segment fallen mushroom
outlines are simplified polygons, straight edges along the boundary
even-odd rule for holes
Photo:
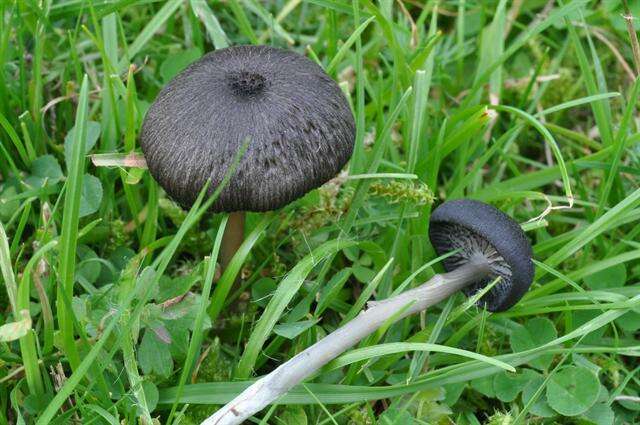
[[[211,52],[192,64],[172,80],[159,94],[147,113],[141,130],[141,146],[150,172],[171,198],[187,208],[191,206],[204,184],[210,179],[209,195],[213,193],[228,172],[236,154],[244,143],[248,142],[247,150],[229,181],[211,207],[211,212],[231,212],[220,251],[221,264],[225,269],[243,240],[245,211],[266,211],[281,208],[334,177],[351,157],[355,138],[355,124],[349,104],[338,86],[316,63],[294,52],[267,46],[236,46]]]
[[[494,312],[505,311],[515,304],[527,291],[533,279],[534,271],[531,246],[519,224],[501,211],[490,205],[474,200],[463,199],[443,203],[433,212],[430,219],[429,236],[432,244],[439,256],[454,250],[460,250],[442,261],[446,271],[453,271],[477,257],[487,259],[491,265],[491,274],[464,288],[464,292],[469,296],[480,290],[497,277],[502,278],[489,292],[482,297],[479,303],[488,310]]]
[[[202,425],[237,425],[261,410],[345,351],[382,326],[424,310],[462,289],[468,294],[474,293],[499,277],[499,282],[478,301],[490,311],[503,311],[515,304],[523,295],[531,284],[534,271],[531,246],[519,225],[505,214],[494,207],[477,201],[467,200],[454,200],[440,205],[433,213],[430,220],[430,239],[438,254],[444,254],[454,250],[454,254],[444,259],[444,267],[449,272],[436,275],[424,284],[393,297],[369,304],[368,308],[351,321],[300,353],[267,375],[259,379],[239,395],[203,422]]]

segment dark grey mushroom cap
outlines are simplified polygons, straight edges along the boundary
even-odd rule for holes
[[[480,280],[466,289],[465,294],[470,295],[478,291],[499,276],[503,279],[479,300],[487,309],[494,312],[507,310],[521,299],[531,284],[534,276],[534,269],[531,246],[519,224],[501,211],[490,205],[477,201],[464,199],[445,202],[433,211],[431,216],[429,233],[430,239],[439,256],[460,248],[458,253],[447,258],[443,261],[445,269],[449,271],[456,269],[468,261],[473,256],[479,254],[490,260],[492,274],[488,277]]]
[[[315,63],[297,53],[267,46],[236,46],[209,53],[177,75],[159,94],[147,113],[141,130],[141,146],[151,174],[172,198],[185,207],[190,207],[207,180],[211,180],[209,195],[221,183],[243,144],[248,141],[247,150],[231,178],[212,207],[213,212],[264,211],[280,208],[326,182],[338,173],[352,155],[355,136],[354,119],[347,100],[336,83]]]

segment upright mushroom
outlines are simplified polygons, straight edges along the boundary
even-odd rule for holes
[[[497,278],[501,279],[490,291],[481,298],[481,303],[492,311],[501,311],[509,308],[521,298],[531,284],[534,272],[531,247],[519,224],[494,207],[480,202],[468,200],[458,200],[444,203],[433,212],[430,221],[430,240],[439,254],[455,252],[443,261],[448,273],[436,275],[424,284],[388,299],[369,304],[369,308],[348,323],[300,353],[267,375],[258,380],[201,424],[204,425],[238,425],[274,401],[329,362],[384,325],[424,310],[461,289],[468,293],[473,293]]]
[[[243,240],[245,211],[266,211],[281,208],[332,178],[340,171],[352,154],[355,136],[354,119],[347,100],[336,83],[316,63],[294,52],[267,46],[237,46],[211,52],[189,66],[172,80],[159,94],[147,113],[142,126],[141,145],[150,172],[170,196],[184,207],[190,207],[207,180],[211,180],[209,195],[222,182],[240,148],[247,142],[247,150],[229,181],[211,207],[211,212],[231,212],[221,247],[221,263],[224,269]]]

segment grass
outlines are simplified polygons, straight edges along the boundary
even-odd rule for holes
[[[462,424],[567,423],[620,424],[640,422],[640,344],[640,135],[637,33],[640,10],[635,2],[462,0],[435,1],[349,0],[107,1],[0,1],[0,266],[2,274],[0,325],[0,425],[19,423],[198,423],[245,388],[254,377],[265,374],[356,314],[365,303],[413,286],[443,270],[427,237],[430,210],[443,200],[466,197],[492,203],[523,224],[535,250],[536,279],[526,297],[508,312],[490,314],[458,295],[420,315],[383,328],[255,417],[253,424]],[[294,49],[318,62],[342,86],[355,112],[357,145],[346,177],[337,179],[277,212],[248,215],[245,242],[225,272],[218,276],[215,263],[226,216],[206,213],[212,199],[201,198],[189,212],[179,209],[144,170],[92,166],[86,155],[139,153],[138,135],[144,114],[160,89],[186,65],[209,50],[245,43],[261,43]]]

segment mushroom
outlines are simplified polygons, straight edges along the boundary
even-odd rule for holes
[[[294,52],[268,46],[236,46],[211,52],[189,66],[162,89],[146,114],[141,131],[141,146],[150,172],[170,197],[187,209],[191,206],[205,183],[210,179],[209,196],[213,193],[231,167],[235,156],[246,142],[247,149],[228,182],[212,205],[211,212],[231,212],[221,247],[221,266],[225,268],[243,240],[245,211],[259,212],[278,209],[318,187],[339,173],[352,154],[355,137],[355,126],[352,111],[339,86],[316,63]]]
[[[502,279],[479,300],[480,305],[493,312],[505,311],[515,304],[527,291],[533,279],[534,269],[532,261],[532,252],[530,244],[520,227],[515,221],[501,211],[490,205],[474,200],[463,199],[446,202],[435,209],[430,218],[429,238],[439,256],[455,250],[459,251],[443,260],[444,268],[449,272],[468,264],[489,262],[491,272],[462,290],[469,296],[480,290],[497,277]]]
[[[502,311],[514,305],[524,294],[533,280],[533,268],[531,247],[519,224],[494,207],[477,201],[467,200],[456,200],[443,203],[433,213],[430,220],[430,239],[438,254],[455,253],[444,259],[444,266],[448,273],[437,274],[424,284],[388,299],[369,303],[368,308],[352,320],[255,382],[235,398],[203,422],[202,425],[238,425],[274,401],[336,357],[382,326],[419,312],[443,300],[461,289],[471,295],[499,277],[499,282],[480,299],[479,303],[491,311]]]

